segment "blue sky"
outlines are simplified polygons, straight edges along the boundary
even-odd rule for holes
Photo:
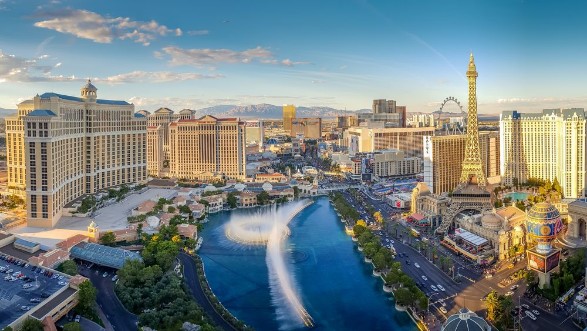
[[[435,111],[445,97],[454,96],[466,105],[467,91],[465,75],[470,50],[474,52],[479,75],[478,84],[479,111],[483,113],[496,113],[503,110],[537,111],[553,107],[587,107],[587,20],[583,17],[587,6],[576,1],[452,0],[376,1],[356,0],[238,1],[209,0],[161,1],[42,1],[0,0],[0,107],[13,109],[18,102],[47,91],[77,95],[83,82],[90,76],[97,87],[100,98],[129,100],[139,109],[153,110],[164,105],[176,110],[184,108],[196,109],[221,104],[290,103],[307,106],[329,106],[341,109],[369,108],[373,98],[394,99],[410,111]]]

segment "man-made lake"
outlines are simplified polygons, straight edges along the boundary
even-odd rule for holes
[[[292,233],[284,242],[285,265],[292,276],[295,290],[305,309],[313,319],[315,330],[417,330],[407,313],[395,311],[393,298],[382,291],[382,281],[377,277],[372,276],[372,266],[364,262],[351,239],[345,234],[343,226],[327,198],[321,197],[295,217],[289,224]],[[258,330],[301,330],[305,328],[296,317],[286,313],[280,307],[286,303],[270,291],[276,291],[275,287],[270,287],[265,246],[248,246],[236,243],[226,238],[224,228],[232,214],[252,214],[256,210],[237,210],[230,212],[222,212],[211,216],[202,233],[204,241],[199,253],[203,260],[207,278],[214,293],[225,306],[238,318]]]

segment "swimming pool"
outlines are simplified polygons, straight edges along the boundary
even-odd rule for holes
[[[510,192],[512,193],[505,194],[504,198],[505,197],[510,197],[512,200],[513,201],[521,200],[522,201],[526,200],[529,194],[530,193],[518,192]]]

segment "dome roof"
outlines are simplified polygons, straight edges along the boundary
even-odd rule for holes
[[[272,190],[273,189],[273,185],[268,182],[265,182],[262,186],[262,188],[263,190],[268,192]]]
[[[90,79],[88,79],[87,83],[81,88],[84,89],[97,91],[97,88],[92,84]]]
[[[547,223],[552,220],[557,220],[555,219],[560,218],[560,214],[558,210],[554,206],[546,202],[542,202],[535,205],[527,212],[527,216],[528,220],[536,222],[541,220]]]
[[[488,213],[488,214],[483,215],[481,219],[481,223],[484,228],[492,229],[493,230],[497,230],[501,229],[502,225],[502,221],[499,217],[492,213]]]
[[[491,329],[487,322],[476,314],[466,308],[462,308],[459,312],[455,314],[448,317],[448,318],[441,328],[442,331],[487,331]]]

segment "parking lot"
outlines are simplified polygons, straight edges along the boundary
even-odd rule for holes
[[[1,253],[0,258],[0,329],[2,329],[11,323],[20,316],[41,303],[61,288],[68,285],[69,277],[45,268],[30,266],[24,261]]]

